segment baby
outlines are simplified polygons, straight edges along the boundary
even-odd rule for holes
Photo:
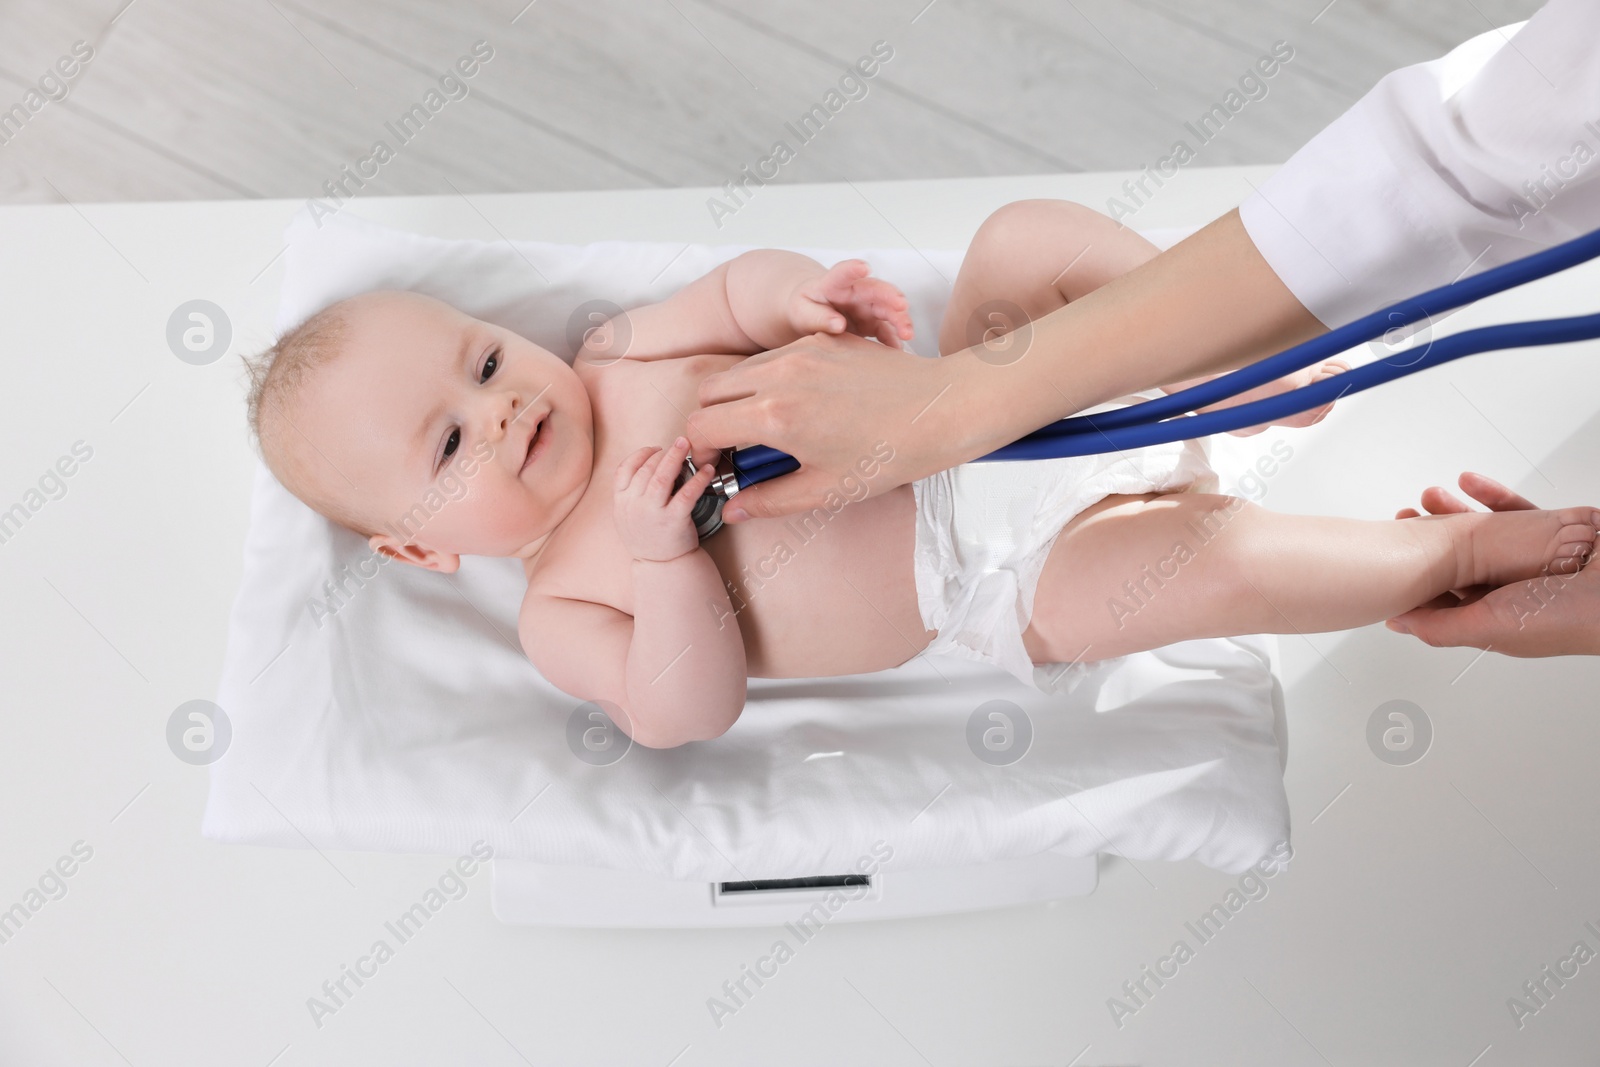
[[[913,336],[905,297],[854,259],[828,268],[796,253],[760,249],[718,267],[659,304],[632,309],[591,331],[572,360],[415,292],[369,292],[323,309],[251,362],[250,420],[269,468],[290,491],[320,513],[368,538],[373,549],[413,565],[452,574],[462,554],[520,558],[528,581],[517,628],[523,649],[542,676],[577,699],[597,702],[637,744],[663,748],[722,735],[744,710],[748,677],[830,677],[883,670],[927,652],[985,661],[1043,689],[1035,664],[1085,663],[1203,636],[1337,631],[1383,620],[1458,588],[1574,572],[1592,550],[1600,510],[1447,514],[1378,521],[1277,514],[1218,492],[1198,443],[1178,443],[1109,456],[964,465],[864,499],[863,482],[846,479],[834,505],[805,514],[731,524],[699,543],[689,512],[718,468],[714,449],[695,450],[698,473],[672,492],[692,445],[682,436],[702,379],[752,354],[820,332],[852,331],[896,347]],[[1070,202],[1026,201],[1005,206],[982,225],[964,259],[939,335],[943,354],[971,346],[999,301],[1030,319],[1048,313],[1157,254],[1149,242],[1105,216]],[[1232,401],[1230,405],[1348,369],[1335,361]],[[885,426],[877,449],[856,467],[866,480],[892,455],[896,426]],[[1015,353],[993,361],[999,375]]]

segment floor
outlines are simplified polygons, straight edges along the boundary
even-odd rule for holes
[[[1531,0],[1082,0],[905,0],[868,4],[837,0],[505,0],[456,3],[272,0],[5,0],[0,3],[0,109],[20,102],[81,39],[93,55],[38,111],[0,134],[0,202],[80,202],[316,196],[385,141],[394,157],[368,166],[363,196],[724,185],[771,155],[775,141],[793,142],[794,158],[765,170],[779,183],[1137,170],[1166,154],[1185,129],[1244,82],[1245,107],[1199,152],[1199,166],[1281,162],[1392,68],[1436,57],[1464,38],[1525,18],[1539,6]],[[423,129],[402,141],[387,126],[425,99],[436,91]],[[487,60],[439,90],[439,80],[479,42]],[[786,127],[820,105],[828,109],[802,143]],[[1284,60],[1268,77],[1251,81],[1253,65],[1276,48]],[[839,82],[877,47],[871,76]]]

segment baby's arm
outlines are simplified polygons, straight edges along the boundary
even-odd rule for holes
[[[640,448],[618,466],[614,512],[622,540],[632,556],[633,615],[593,602],[529,593],[519,621],[519,635],[530,660],[551,683],[580,699],[609,701],[622,712],[615,725],[642,746],[662,749],[722,735],[743,712],[748,679],[744,640],[718,568],[700,546],[689,512],[710,481],[714,468],[705,465],[674,494],[671,487],[688,451],[688,442],[680,436],[669,449]]]
[[[893,345],[912,336],[906,300],[891,284],[870,277],[864,260],[846,260],[830,269],[805,256],[775,248],[750,251],[716,268],[662,302],[628,310],[588,331],[577,357],[602,362],[615,358],[660,359],[705,353],[748,354],[782,346],[814,332],[841,333],[848,329]]]
[[[581,700],[606,701],[621,711],[606,709],[618,728],[643,747],[668,748],[720,736],[732,725],[744,708],[747,680],[743,641],[718,570],[706,552],[698,550],[665,562],[635,560],[632,564],[635,614],[631,616],[608,605],[533,593],[524,601],[518,633],[531,662],[550,683]],[[721,598],[721,612],[706,608]]]

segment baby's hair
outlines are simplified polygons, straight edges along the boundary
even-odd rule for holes
[[[299,499],[330,520],[365,537],[371,536],[370,522],[355,513],[339,495],[322,492],[320,485],[328,480],[312,477],[302,457],[310,442],[292,440],[301,435],[289,417],[295,401],[314,371],[336,358],[347,331],[342,301],[323,309],[278,337],[272,346],[255,356],[242,359],[250,379],[247,401],[247,419],[260,456],[274,476]]]

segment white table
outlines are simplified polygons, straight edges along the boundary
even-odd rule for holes
[[[1600,950],[1600,882],[1595,661],[1528,661],[1427,647],[1381,628],[1282,641],[1292,746],[1286,782],[1295,815],[1296,862],[1117,1028],[1106,1005],[1238,881],[1195,864],[1105,862],[1093,896],[946,918],[840,925],[807,945],[719,1029],[705,1003],[771,945],[773,930],[603,932],[503,927],[491,916],[486,872],[317,1028],[306,1005],[445,869],[447,858],[218,846],[197,836],[206,777],[167,751],[164,724],[178,703],[214,692],[240,560],[252,464],[237,355],[269,343],[282,230],[294,201],[0,207],[0,291],[5,294],[0,511],[17,502],[80,439],[94,454],[0,549],[0,602],[6,605],[0,769],[0,910],[12,906],[80,839],[94,852],[0,947],[0,1064],[59,1064],[790,1063],[994,1063],[1471,1064],[1576,1063],[1600,1041],[1600,961],[1588,965],[1518,1031],[1505,1002],[1581,938]],[[1295,455],[1269,484],[1267,507],[1379,518],[1464,469],[1479,469],[1548,504],[1600,503],[1599,345],[1469,359],[1346,401],[1323,425],[1287,436]],[[1127,174],[765,188],[719,232],[698,190],[358,200],[351,210],[386,223],[451,236],[959,247],[995,205],[1026,196],[1068,196],[1101,208]],[[1235,205],[1270,168],[1188,169],[1134,218],[1141,228],[1200,222]],[[169,313],[194,297],[221,304],[235,327],[230,355],[204,368],[180,363],[165,345]],[[1600,272],[1588,269],[1462,313],[1445,326],[1594,309]],[[1421,705],[1436,729],[1431,752],[1411,767],[1381,764],[1364,741],[1368,715],[1391,698]]]

